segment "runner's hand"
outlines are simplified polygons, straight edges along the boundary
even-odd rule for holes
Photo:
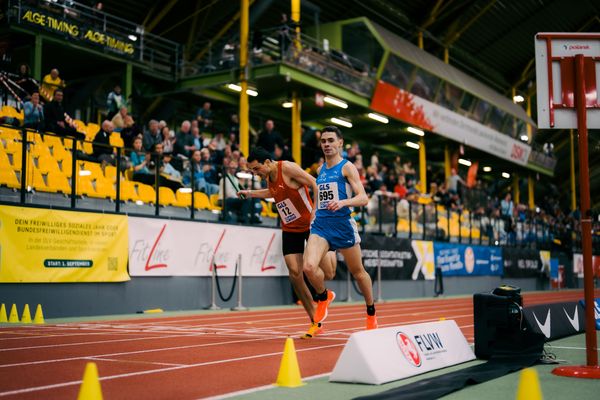
[[[241,190],[237,192],[238,197],[240,197],[242,199],[249,198],[250,196],[250,190]]]

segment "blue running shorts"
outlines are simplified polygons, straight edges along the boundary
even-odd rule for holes
[[[356,244],[361,242],[356,223],[353,218],[343,217],[345,218],[315,218],[311,225],[310,232],[311,234],[315,234],[325,239],[329,244],[331,251],[353,247]]]

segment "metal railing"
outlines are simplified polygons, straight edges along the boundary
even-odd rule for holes
[[[50,1],[43,1],[35,2],[19,0],[8,0],[7,16],[9,24],[45,32],[58,36],[66,41],[97,49],[107,53],[142,63],[155,71],[176,79],[182,54],[182,46],[177,43],[145,31],[143,26],[135,24],[129,21],[73,1],[58,2]]]

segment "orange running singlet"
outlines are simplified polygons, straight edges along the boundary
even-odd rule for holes
[[[313,205],[307,186],[302,186],[297,189],[290,188],[285,182],[282,175],[282,161],[278,161],[278,166],[277,179],[274,183],[268,180],[268,187],[275,200],[276,208],[282,221],[282,230],[289,232],[304,232],[310,230],[310,221]]]

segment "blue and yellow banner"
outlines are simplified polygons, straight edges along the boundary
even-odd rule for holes
[[[0,206],[0,282],[6,283],[39,282],[117,282],[130,280],[127,270],[128,250],[128,225],[126,216],[20,207]]]

